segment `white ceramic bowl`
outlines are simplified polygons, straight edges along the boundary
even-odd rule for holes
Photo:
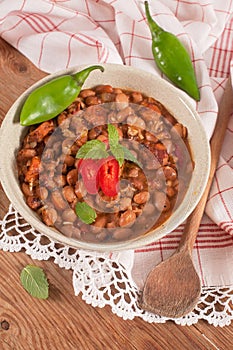
[[[0,174],[0,179],[3,187],[9,199],[15,208],[25,219],[29,223],[36,229],[50,238],[56,241],[72,247],[90,250],[110,251],[128,249],[134,249],[143,246],[159,239],[166,235],[182,223],[188,216],[196,206],[202,194],[207,182],[210,164],[210,156],[209,143],[207,138],[201,121],[198,115],[190,103],[190,99],[182,92],[164,80],[144,71],[131,67],[113,64],[106,64],[104,73],[97,71],[93,71],[88,78],[83,88],[85,88],[100,84],[109,84],[115,87],[137,90],[160,101],[178,120],[188,128],[189,141],[195,166],[189,187],[182,202],[167,221],[159,227],[151,232],[135,239],[123,242],[105,243],[90,243],[67,237],[63,235],[55,229],[46,226],[41,220],[36,213],[31,210],[26,204],[23,195],[19,186],[16,163],[16,155],[22,139],[26,132],[27,128],[19,125],[19,114],[26,97],[34,89],[57,76],[65,74],[71,74],[84,68],[84,66],[80,67],[76,67],[47,76],[35,84],[22,94],[12,106],[5,117],[0,130],[0,157],[1,161]]]

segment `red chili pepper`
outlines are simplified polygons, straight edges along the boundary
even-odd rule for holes
[[[117,160],[115,158],[109,157],[110,158],[106,158],[104,164],[101,165],[98,175],[99,175],[99,185],[104,194],[109,197],[116,196],[118,192],[119,176],[119,164]]]
[[[97,161],[93,159],[83,159],[78,163],[78,168],[82,176],[85,188],[89,194],[97,194],[99,186],[99,178],[98,174],[99,166],[98,161]]]

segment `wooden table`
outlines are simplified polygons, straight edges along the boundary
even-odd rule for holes
[[[170,321],[165,324],[150,324],[138,318],[131,321],[125,321],[112,313],[109,307],[99,309],[86,304],[80,296],[74,296],[71,271],[59,268],[53,261],[34,261],[23,252],[17,253],[11,253],[0,251],[0,349],[7,350],[52,350],[57,349],[66,350],[82,350],[86,349],[109,350],[128,350],[132,349],[147,350],[158,350],[162,349],[169,350],[217,349],[226,350],[233,349],[233,324],[223,328],[212,326],[201,320],[197,325],[189,326],[179,326]],[[10,106],[22,92],[32,84],[46,75],[38,69],[23,56],[0,38],[0,123]],[[35,264],[45,270],[50,282],[50,297],[46,301],[33,298],[22,288],[19,279],[20,270],[28,264]],[[0,186],[0,218],[2,219],[8,209],[9,202]]]

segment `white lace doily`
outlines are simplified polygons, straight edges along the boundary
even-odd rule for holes
[[[125,266],[120,262],[119,254],[112,254],[110,258],[108,254],[72,249],[50,240],[48,238],[34,230],[20,215],[10,204],[8,212],[0,223],[1,227],[0,236],[0,247],[3,251],[16,252],[23,250],[34,259],[45,260],[52,258],[59,267],[73,270],[73,284],[75,295],[82,293],[82,298],[87,304],[91,304],[94,307],[102,307],[109,305],[113,313],[124,319],[132,319],[139,317],[148,322],[164,323],[170,319],[152,314],[139,308],[137,301],[140,293],[129,272]],[[193,311],[184,317],[176,319],[172,319],[176,324],[185,325],[191,325],[196,323],[201,319],[205,320],[210,324],[223,327],[230,324],[233,317],[233,310],[231,306],[233,303],[233,286],[224,286],[220,287],[215,287],[203,288],[199,302]]]

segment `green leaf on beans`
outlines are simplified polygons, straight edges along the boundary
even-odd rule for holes
[[[112,147],[111,148],[111,152],[114,157],[115,157],[118,162],[120,166],[122,166],[124,162],[124,151],[122,145],[118,144],[116,146]]]
[[[78,202],[75,207],[76,215],[79,217],[81,221],[87,224],[90,224],[94,222],[97,216],[97,215],[94,209],[91,207],[85,202]]]
[[[119,135],[117,129],[114,125],[110,124],[108,124],[108,135],[110,150],[115,147],[119,144]]]
[[[108,124],[108,138],[110,151],[106,151],[106,144],[99,140],[91,140],[86,142],[78,151],[76,155],[76,158],[102,159],[107,158],[111,153],[115,157],[121,167],[123,164],[125,159],[133,162],[142,168],[142,165],[136,158],[130,150],[123,146],[119,142],[119,135],[116,127],[112,124]]]
[[[20,278],[21,283],[26,291],[34,297],[42,299],[47,299],[49,295],[49,285],[46,277],[44,271],[40,268],[36,266],[32,265],[28,265],[21,271]]]
[[[123,151],[124,153],[124,157],[125,159],[133,162],[138,165],[138,166],[142,168],[142,165],[133,154],[129,149],[124,146],[122,146]]]
[[[106,144],[99,140],[89,140],[91,141],[87,141],[78,151],[76,155],[76,158],[85,158],[98,159],[107,158],[109,155],[107,151],[106,150]]]

